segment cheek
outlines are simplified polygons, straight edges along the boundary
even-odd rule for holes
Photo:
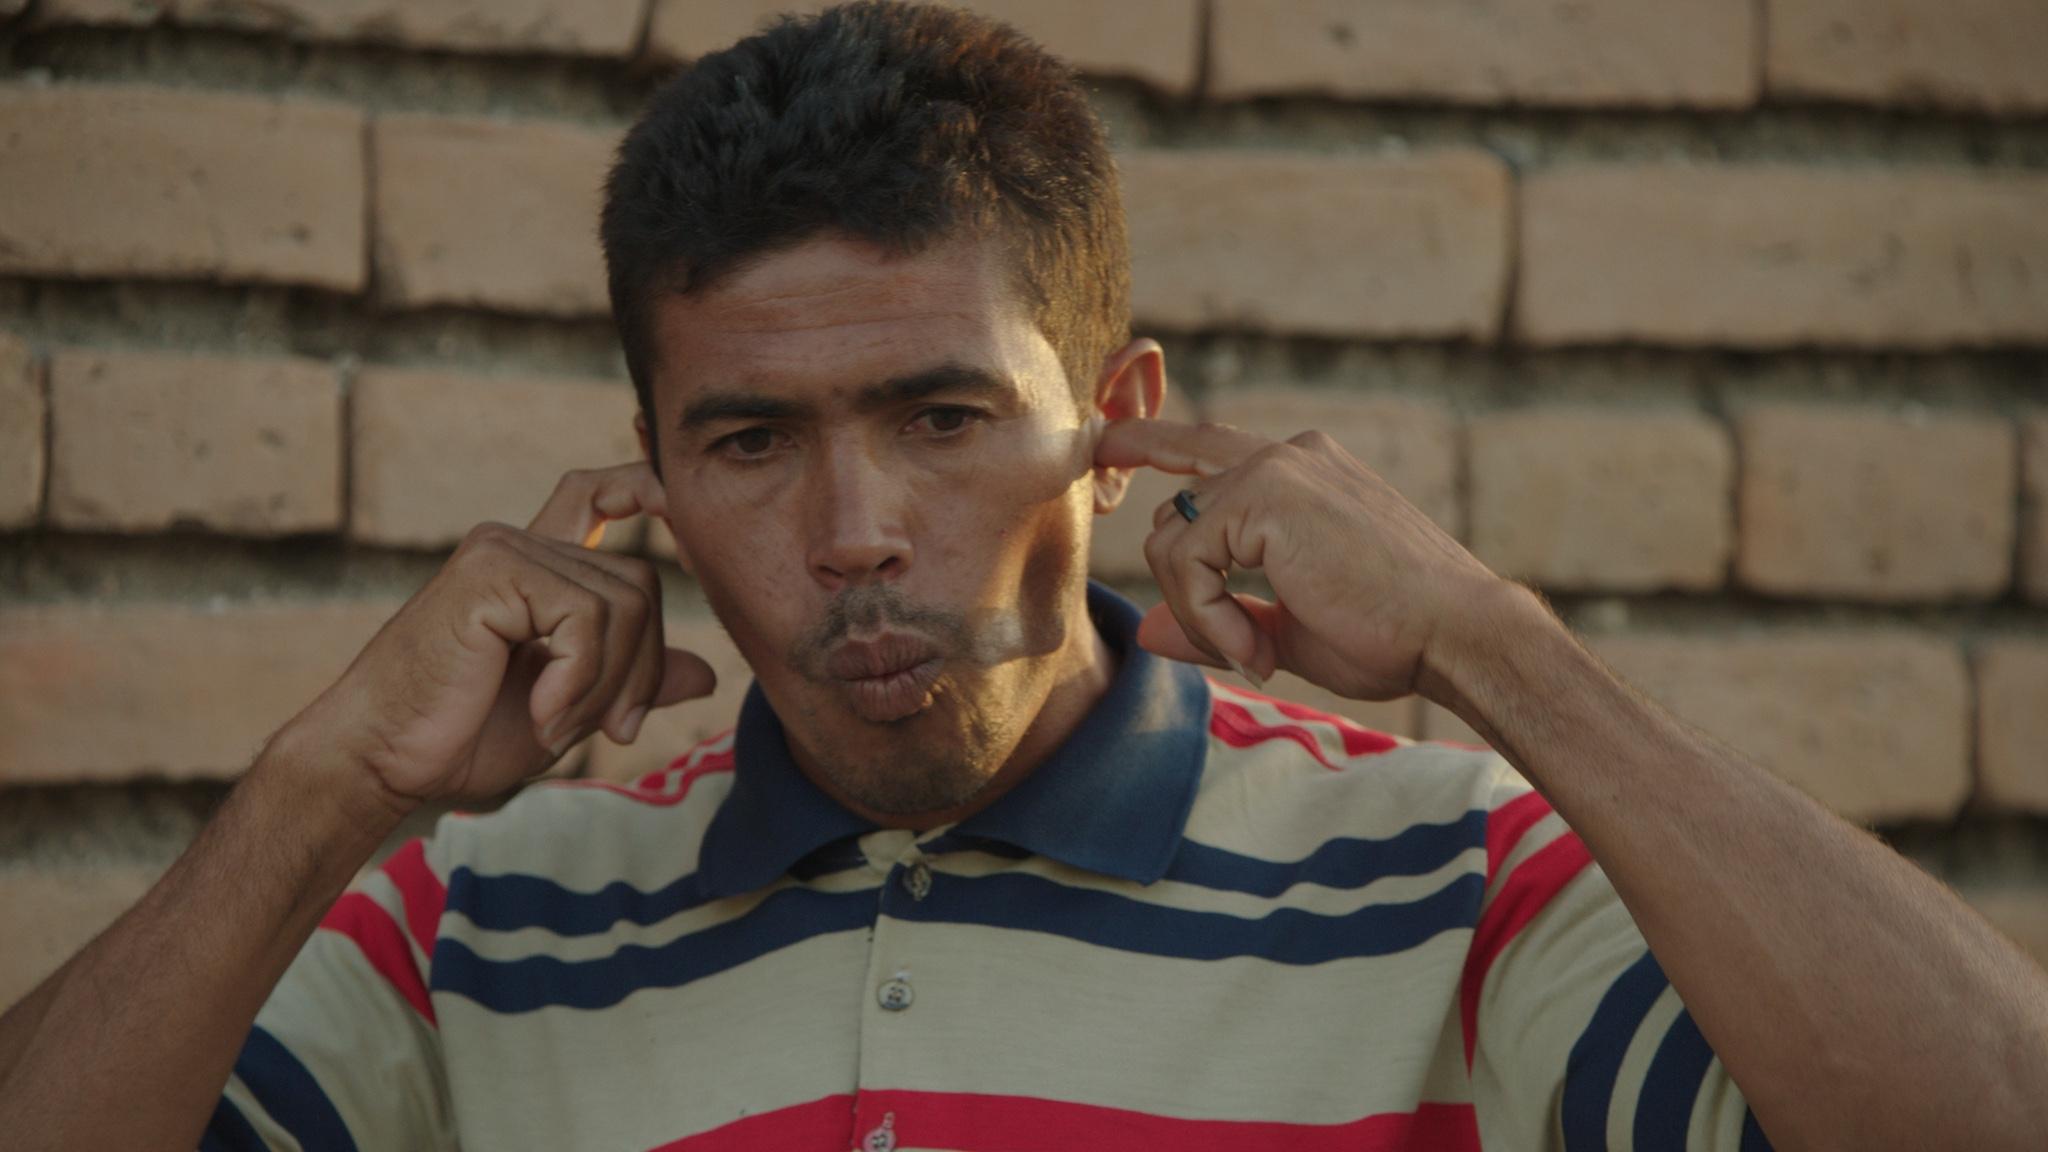
[[[919,470],[917,519],[950,556],[995,547],[1003,552],[1057,548],[1073,541],[1077,523],[1087,519],[1087,471],[1074,463],[1073,434],[1011,433],[1006,430],[968,451]]]

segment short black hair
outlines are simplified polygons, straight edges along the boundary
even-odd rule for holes
[[[1129,259],[1118,182],[1104,132],[1072,70],[1014,28],[958,9],[928,4],[859,1],[806,17],[784,17],[730,48],[698,58],[663,85],[623,141],[606,183],[601,226],[612,310],[651,439],[656,435],[652,397],[652,303],[661,293],[700,290],[749,260],[836,231],[909,255],[966,228],[1000,238],[1012,259],[1017,286],[1064,369],[1078,405],[1086,406],[1103,359],[1129,339]]]

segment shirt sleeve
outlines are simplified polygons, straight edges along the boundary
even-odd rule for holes
[[[1770,1148],[1741,1094],[1696,1027],[1605,875],[1578,838],[1534,791],[1522,791],[1492,809],[1489,816],[1487,892],[1466,970],[1461,1004],[1474,1101],[1484,1146],[1583,1152],[1758,1152]]]
[[[455,1149],[435,1008],[428,994],[428,973],[445,895],[445,881],[429,861],[428,843],[415,839],[357,882],[337,901],[260,1010],[201,1143],[202,1152],[260,1150],[319,1152],[390,1148]]]

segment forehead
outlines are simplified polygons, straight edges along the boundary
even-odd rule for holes
[[[673,407],[704,388],[748,388],[776,392],[848,389],[949,363],[980,367],[1010,376],[1026,393],[1035,393],[1047,366],[1057,372],[1057,360],[1012,284],[1010,271],[996,242],[971,238],[949,239],[911,255],[895,255],[864,241],[824,236],[761,258],[697,293],[664,295],[654,310],[656,403]]]

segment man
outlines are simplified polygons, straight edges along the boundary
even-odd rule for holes
[[[609,183],[602,228],[646,461],[568,476],[527,529],[482,525],[324,694],[275,734],[211,826],[140,905],[0,1021],[0,1125],[13,1147],[634,1148],[1568,1147],[2037,1147],[2048,1124],[2048,979],[1915,868],[1617,682],[1529,592],[1492,574],[1358,462],[1313,433],[1284,443],[1154,420],[1167,384],[1159,346],[1129,337],[1122,214],[1101,133],[1068,72],[1010,31],[949,10],[861,4],[776,28],[686,69],[629,135]],[[541,786],[489,817],[449,819],[345,895],[346,883],[400,818],[427,802],[490,796],[527,779],[593,730],[630,742],[646,711],[709,692],[704,662],[664,645],[652,568],[582,546],[605,520],[665,515],[682,557],[757,677],[736,727],[632,789]],[[1295,672],[1348,697],[1420,693],[1462,715],[1504,755],[1408,743],[1206,679],[1184,662]],[[1166,603],[1144,614],[1084,578],[1090,516],[1116,506],[1136,466],[1189,476],[1146,545]],[[1231,568],[1263,568],[1276,602],[1230,593]]]

